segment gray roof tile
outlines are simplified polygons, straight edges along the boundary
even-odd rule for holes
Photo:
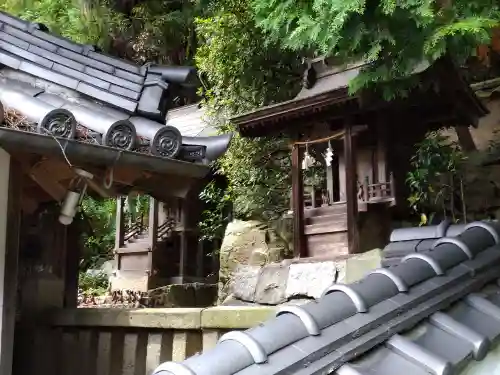
[[[93,52],[89,52],[87,56],[104,63],[138,75],[141,75],[141,68],[138,66],[105,54],[101,53]]]
[[[167,80],[182,77],[185,72],[193,72],[193,67],[171,67],[178,73],[173,77],[157,75],[158,82],[151,87],[146,88],[145,79],[151,64],[140,66],[124,60],[98,52],[94,46],[78,44],[66,38],[50,33],[44,25],[25,21],[4,13],[0,12],[0,81],[4,74],[17,80],[17,76],[34,86],[50,84],[46,88],[56,88],[63,97],[63,104],[54,106],[76,112],[81,125],[91,132],[99,133],[98,142],[104,141],[112,130],[121,128],[130,130],[124,139],[133,134],[129,148],[136,144],[135,134],[141,137],[141,142],[149,143],[149,151],[156,156],[183,158],[188,161],[197,161],[205,164],[221,155],[229,145],[230,137],[206,137],[208,131],[214,135],[209,126],[196,113],[194,117],[190,110],[173,110],[175,118],[173,129],[165,126],[166,116],[171,104],[163,99],[167,94],[178,95],[178,93],[165,93],[166,89],[176,91],[175,85],[171,86]],[[11,87],[0,82],[1,89],[8,91],[12,88],[34,98],[33,90],[17,85]],[[49,102],[32,98],[32,107],[48,109],[58,101],[50,99]],[[178,148],[173,149],[173,154],[162,145],[171,143],[164,141],[165,137],[177,137]],[[99,107],[96,112],[90,112],[93,105]],[[165,72],[165,67],[154,67],[161,72]],[[92,125],[92,114],[98,116]],[[65,98],[68,94],[73,99],[68,102]],[[84,104],[73,106],[75,100]],[[44,118],[45,114],[40,112],[40,118]],[[67,89],[77,91],[70,94]],[[7,71],[9,67],[17,72]],[[141,103],[140,111],[137,107]]]
[[[51,61],[43,57],[11,44],[4,41],[0,41],[0,50],[2,50],[12,54],[13,55],[18,56],[24,59],[45,67],[50,69],[53,65],[53,61]]]
[[[3,12],[0,12],[0,22],[10,25],[22,30],[27,31],[30,24],[28,21],[25,21],[18,18],[13,17]]]
[[[80,71],[72,69],[66,66],[55,63],[52,68],[52,69],[57,72],[61,73],[65,75],[79,80],[90,84],[97,87],[108,91],[111,85],[110,83],[93,77]]]
[[[120,86],[124,88],[138,92],[142,91],[142,86],[118,77],[114,75],[106,73],[96,69],[90,67],[86,67],[85,72],[90,75],[109,82],[115,85]]]
[[[17,38],[22,40],[30,44],[32,44],[45,49],[52,52],[56,52],[58,48],[57,46],[41,39],[21,30],[11,26],[5,25],[3,29],[6,33]]]
[[[116,69],[114,74],[118,77],[119,77],[141,85],[144,83],[144,77],[140,75],[134,74],[120,69]]]
[[[48,51],[34,45],[30,45],[27,51],[37,54],[46,58],[59,64],[75,70],[83,72],[85,68],[84,65],[73,60],[65,58],[59,54]]]
[[[140,93],[136,91],[130,90],[126,88],[113,84],[110,85],[109,91],[116,94],[135,100],[139,100]]]
[[[63,86],[72,89],[76,89],[79,85],[79,81],[75,79],[69,77],[55,72],[35,64],[24,61],[20,64],[18,70],[25,72],[37,77],[53,82],[57,82]]]
[[[83,54],[83,46],[75,43],[67,39],[60,36],[56,36],[40,30],[34,30],[32,33],[34,36],[63,48],[67,49],[79,54]]]
[[[29,43],[13,36],[5,33],[6,32],[0,32],[0,40],[2,40],[16,46],[27,50],[30,46]]]
[[[118,107],[122,108],[128,112],[133,113],[137,107],[137,103],[131,100],[126,99],[121,97],[117,95],[114,95],[106,91],[102,90],[83,82],[79,82],[77,87],[75,89],[79,92],[89,96],[103,101],[114,105]]]
[[[338,375],[418,375],[422,374],[453,375],[473,359],[482,360],[486,354],[490,343],[500,338],[500,288],[497,284],[484,287],[496,279],[500,271],[500,245],[496,245],[500,231],[500,224],[493,222],[468,225],[457,238],[463,242],[451,241],[441,244],[428,252],[428,257],[408,259],[390,269],[397,279],[381,273],[372,273],[351,287],[367,306],[367,312],[356,312],[354,297],[342,288],[300,308],[307,312],[301,320],[301,314],[286,313],[245,332],[263,349],[266,362],[256,361],[242,345],[230,340],[220,343],[213,349],[185,360],[181,365],[196,375],[266,375],[287,374],[308,375],[334,373]],[[173,367],[160,365],[154,375],[181,375]],[[401,292],[397,285],[401,280],[409,287],[407,292]],[[308,329],[313,318],[321,332]],[[461,248],[464,243],[471,249],[472,259]],[[430,265],[435,261],[443,270],[442,274]],[[483,288],[480,294],[472,293]]]
[[[58,48],[57,53],[64,57],[71,59],[85,65],[99,70],[108,73],[113,73],[114,69],[112,66],[98,61],[87,57],[81,54],[62,48]]]

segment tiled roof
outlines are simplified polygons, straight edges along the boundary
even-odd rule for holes
[[[155,375],[263,375],[292,374],[301,375],[324,374],[351,375],[456,375],[467,363],[484,359],[492,345],[500,338],[500,289],[496,283],[500,273],[500,225],[496,222],[474,222],[466,226],[461,234],[441,240],[439,245],[426,254],[411,254],[397,266],[373,271],[360,281],[349,285],[333,285],[315,302],[300,306],[286,307],[277,313],[277,317],[247,331],[231,332],[222,336],[215,348],[187,359],[181,363],[166,362],[155,370]]]
[[[163,66],[147,64],[140,66],[102,53],[94,46],[78,44],[49,32],[44,25],[25,21],[0,11],[0,75],[3,79],[0,89],[0,100],[6,108],[15,110],[37,124],[38,131],[59,129],[58,136],[82,138],[77,126],[82,126],[99,144],[129,150],[144,150],[156,156],[182,159],[192,161],[210,161],[208,156],[216,158],[226,151],[231,135],[192,139],[204,131],[207,126],[200,116],[195,116],[187,109],[172,111],[183,113],[173,125],[165,124],[166,118],[176,99],[198,83],[196,71],[193,67]],[[30,103],[26,109],[20,102]],[[48,129],[46,123],[53,123]]]
[[[389,267],[399,263],[404,257],[412,253],[425,253],[432,250],[435,245],[437,240],[444,237],[450,237],[458,235],[463,231],[465,224],[453,224],[448,220],[444,220],[438,225],[436,225],[397,229],[392,232],[389,241],[383,250],[382,267]]]
[[[243,136],[254,137],[266,136],[290,129],[292,123],[298,126],[302,126],[309,121],[328,121],[336,117],[351,116],[354,110],[357,114],[365,112],[368,119],[372,118],[374,110],[385,111],[395,102],[382,100],[380,95],[366,92],[359,92],[355,95],[349,94],[348,89],[349,83],[368,67],[368,63],[361,60],[349,65],[337,66],[333,58],[320,57],[310,60],[304,73],[302,89],[294,99],[283,102],[262,107],[252,111],[235,116],[230,120],[238,127],[239,131]],[[436,118],[446,117],[453,121],[459,122],[481,117],[489,113],[487,108],[480,102],[460,75],[452,61],[447,55],[430,65],[427,61],[423,61],[414,67],[412,74],[418,75],[421,82],[432,82],[433,86],[442,88],[433,101],[439,111],[443,111],[443,115]],[[470,112],[471,116],[462,118],[446,107],[447,101],[450,96],[444,92],[452,87],[456,88],[456,94],[460,97],[461,109]],[[432,91],[426,91],[426,96],[430,96]],[[414,101],[418,106],[418,94]],[[454,100],[453,106],[460,101]],[[397,105],[401,106],[402,102],[400,100]],[[408,100],[413,100],[411,96]]]

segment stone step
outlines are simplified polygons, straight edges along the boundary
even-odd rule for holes
[[[145,252],[149,251],[149,246],[148,244],[140,243],[126,243],[122,248],[118,249],[118,252],[124,253],[137,252]]]
[[[150,237],[138,238],[133,238],[135,237],[131,238],[126,242],[131,243],[144,243],[148,242],[149,238]]]
[[[306,225],[304,231],[306,235],[324,234],[342,232],[347,230],[347,221],[339,221],[337,222],[333,222],[314,224]]]
[[[339,202],[329,206],[324,206],[313,208],[305,208],[304,211],[304,217],[308,218],[318,216],[332,215],[342,213],[346,213],[347,211],[347,207],[346,202]]]
[[[336,214],[323,215],[306,218],[306,224],[322,224],[326,225],[329,223],[335,223],[346,222],[347,220],[347,214],[345,213],[334,213]]]
[[[334,259],[348,254],[348,238],[347,231],[342,231],[342,232],[319,234],[311,235],[307,236],[308,252],[309,257],[329,259]]]

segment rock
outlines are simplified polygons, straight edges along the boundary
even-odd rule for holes
[[[254,301],[258,303],[276,305],[286,302],[286,296],[285,292],[287,287],[287,282],[289,274],[289,265],[281,263],[282,264],[270,264],[263,268],[258,279]]]
[[[110,261],[105,261],[100,267],[100,271],[108,276],[108,278],[111,277],[116,270],[117,269],[115,260],[108,260]]]
[[[336,282],[338,272],[337,270],[336,263],[332,261],[328,261],[324,262],[300,263],[290,265],[286,289],[285,293],[286,299],[297,297],[306,297],[319,298],[322,294],[324,290]]]
[[[149,307],[161,308],[182,307],[206,307],[213,306],[217,297],[217,285],[209,284],[194,283],[192,284],[175,284],[166,286],[148,291]]]
[[[253,302],[255,298],[256,289],[261,270],[261,267],[255,266],[243,265],[239,265],[231,277],[230,292],[234,297],[244,301]]]
[[[262,266],[269,263],[278,262],[285,258],[288,251],[288,243],[284,240],[275,231],[259,221],[245,221],[235,220],[228,224],[220,251],[220,270],[219,279],[222,285],[219,291],[219,302],[222,302],[226,297],[234,288],[229,286],[232,284],[231,278],[238,266],[242,265],[257,266]],[[248,296],[248,291],[242,291],[242,295]],[[239,284],[242,280],[237,280],[234,286]]]
[[[351,283],[358,281],[364,277],[369,272],[373,270],[381,267],[381,262],[383,254],[381,249],[373,249],[375,250],[368,251],[364,253],[354,255],[345,260],[345,278],[341,280],[339,278],[338,282]]]

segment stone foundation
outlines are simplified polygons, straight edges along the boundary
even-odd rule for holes
[[[230,296],[223,301],[218,301],[225,305],[257,304],[262,305],[275,305],[306,302],[320,297],[323,291],[334,283],[350,283],[360,280],[369,271],[381,267],[382,251],[377,249],[362,254],[347,256],[342,259],[327,261],[316,261],[312,259],[286,260],[279,263],[269,264],[263,266],[241,265],[233,272],[230,287]]]
[[[217,284],[212,284],[192,283],[190,284],[174,284],[162,287],[145,292],[140,292],[131,290],[115,291],[106,296],[85,297],[83,295],[79,297],[79,307],[88,307],[104,308],[108,307],[123,308],[159,308],[188,307],[192,308],[199,307],[209,307],[215,305],[217,298]]]

